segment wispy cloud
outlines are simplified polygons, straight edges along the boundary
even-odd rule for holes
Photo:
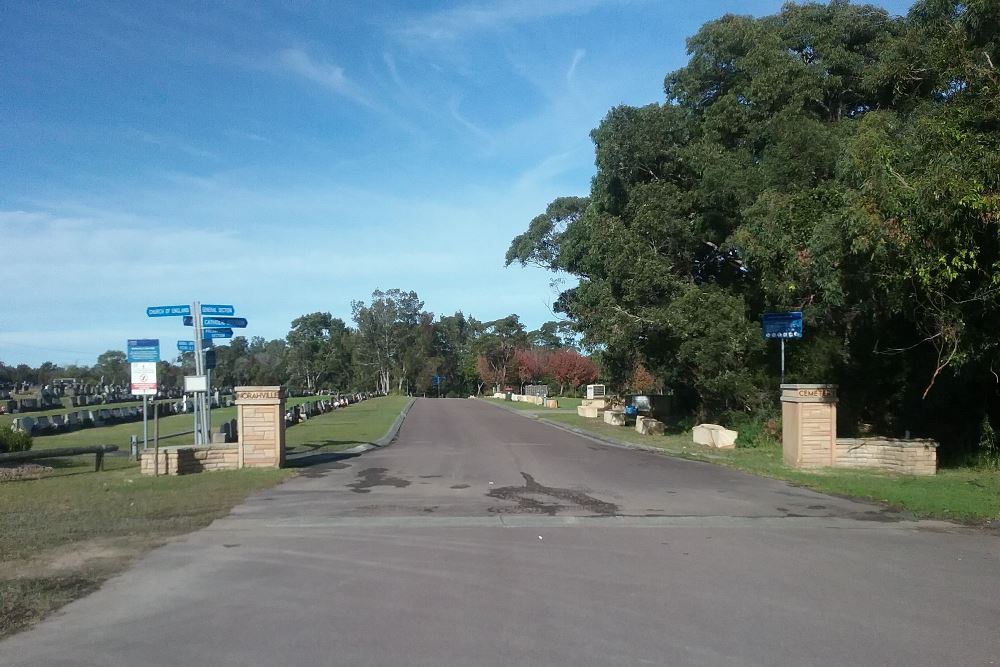
[[[492,143],[492,136],[486,131],[474,123],[463,116],[460,110],[461,101],[461,97],[452,97],[449,103],[449,111],[453,119],[457,121],[460,125],[473,134],[483,140]]]
[[[129,130],[128,133],[132,138],[138,142],[157,146],[171,150],[181,152],[196,157],[214,160],[219,160],[220,158],[218,154],[190,143],[185,140],[174,137],[151,133],[141,130]]]
[[[560,16],[584,14],[597,7],[618,0],[551,0],[545,3],[534,0],[508,0],[504,2],[469,4],[416,17],[405,23],[399,31],[404,36],[418,39],[439,40],[455,39],[479,31],[496,29],[511,25]]]
[[[566,80],[568,85],[571,85],[574,75],[579,64],[586,55],[586,51],[583,49],[575,49],[572,60],[566,74]]]
[[[278,64],[285,70],[316,83],[330,91],[354,102],[373,109],[375,104],[368,93],[355,82],[348,78],[343,68],[335,64],[315,60],[304,50],[297,48],[291,48],[280,52],[277,56]]]
[[[271,144],[275,143],[271,139],[262,135],[252,132],[245,131],[237,129],[231,129],[226,131],[227,136],[236,139],[249,141],[257,143]]]

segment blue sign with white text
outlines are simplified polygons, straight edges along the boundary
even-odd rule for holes
[[[223,305],[203,304],[200,308],[202,316],[203,315],[230,316],[235,315],[235,308],[231,305]]]
[[[228,338],[232,338],[234,334],[233,329],[206,329],[203,333],[203,339]]]
[[[802,313],[798,311],[781,313],[767,313],[762,316],[762,326],[764,338],[769,339],[797,339],[803,337],[803,320]]]
[[[248,323],[245,318],[227,317],[202,317],[202,327],[207,329],[210,328],[246,328]],[[193,316],[185,316],[182,323],[186,326],[193,326]]]
[[[178,351],[183,352],[195,352],[195,345],[194,341],[177,341],[177,347]]]
[[[159,339],[129,339],[127,347],[127,358],[129,363],[154,362],[160,362]]]
[[[191,314],[191,309],[189,305],[175,305],[173,306],[155,306],[147,307],[146,312],[148,317],[187,316]]]

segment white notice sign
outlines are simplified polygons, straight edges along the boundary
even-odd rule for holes
[[[134,395],[144,395],[155,396],[157,392],[157,364],[154,362],[136,362],[131,364],[131,393]]]

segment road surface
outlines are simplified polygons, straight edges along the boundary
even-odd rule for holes
[[[914,522],[883,508],[824,495],[715,466],[605,446],[478,400],[417,400],[393,446],[316,468],[239,506],[230,516],[149,554],[127,572],[33,629],[0,643],[0,665],[181,665],[278,665],[423,666],[785,665],[1000,665],[1000,539],[982,532],[941,523]]]

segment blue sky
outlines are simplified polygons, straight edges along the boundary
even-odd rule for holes
[[[147,320],[145,306],[193,302],[233,304],[251,323],[245,334],[281,338],[298,315],[325,310],[349,321],[351,300],[368,298],[375,288],[414,289],[436,315],[462,310],[486,321],[516,311],[530,328],[554,317],[549,309],[557,292],[550,273],[502,265],[508,242],[557,195],[586,194],[594,167],[589,133],[613,105],[662,102],[662,77],[685,63],[685,40],[704,22],[728,12],[758,15],[776,12],[782,1],[550,0],[491,2],[286,2],[4,3],[0,6],[0,228],[4,256],[0,266],[0,362],[90,363],[106,349],[123,349],[127,338],[158,337],[165,351],[188,334],[176,319]],[[877,2],[894,14],[905,13],[910,1]]]

